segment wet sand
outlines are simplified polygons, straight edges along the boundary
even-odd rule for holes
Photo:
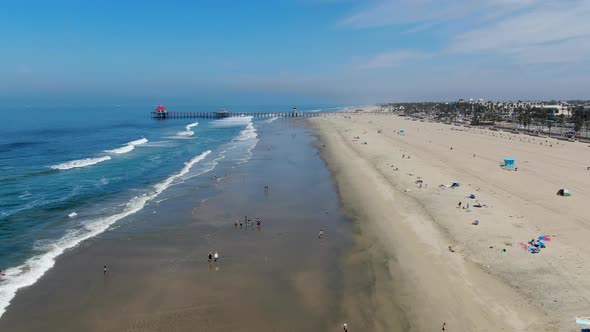
[[[376,307],[375,294],[387,286],[374,283],[374,275],[387,266],[370,260],[380,254],[367,239],[361,241],[359,230],[345,218],[329,172],[312,144],[313,139],[303,121],[281,119],[259,128],[259,142],[250,161],[234,168],[222,163],[214,171],[174,187],[162,197],[167,198],[118,223],[116,228],[84,243],[60,257],[55,267],[33,286],[20,290],[0,322],[1,331],[340,331],[342,321],[348,322],[352,331],[376,331],[385,326]],[[253,221],[258,217],[264,218],[261,227],[234,227],[234,220],[243,220],[246,215]],[[208,251],[219,251],[221,258],[218,263],[207,263]],[[389,312],[383,312],[385,322],[396,318]],[[327,234],[323,240],[317,239],[320,228]],[[108,264],[108,276],[103,276],[102,266]],[[272,188],[265,194],[264,185]]]

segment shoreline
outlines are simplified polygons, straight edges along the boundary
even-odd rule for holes
[[[468,164],[467,156],[460,158],[461,171],[457,172],[451,152],[443,149],[432,154],[434,148],[427,139],[438,140],[441,136],[456,144],[469,144],[469,137],[476,135],[435,124],[413,122],[389,116],[360,116],[311,119],[322,145],[321,154],[332,173],[344,206],[364,237],[376,239],[376,243],[384,252],[389,274],[377,275],[394,289],[392,293],[375,295],[383,297],[394,296],[393,305],[401,308],[408,324],[404,330],[420,331],[440,329],[445,321],[449,330],[489,330],[540,331],[571,330],[575,306],[583,311],[584,305],[574,303],[567,292],[580,291],[580,301],[587,302],[583,283],[564,290],[551,288],[551,301],[543,292],[543,287],[552,287],[569,278],[581,278],[582,273],[574,277],[566,271],[562,273],[551,272],[531,284],[526,282],[555,258],[553,251],[563,253],[560,243],[553,243],[538,257],[519,250],[517,242],[529,240],[531,235],[557,232],[547,226],[524,227],[516,220],[504,225],[501,220],[524,214],[535,220],[543,216],[522,206],[530,204],[515,201],[523,195],[507,187],[505,193],[492,182],[506,174],[494,172],[492,179],[477,173],[480,164],[494,162],[485,156],[488,143],[479,140],[477,164]],[[456,202],[472,191],[491,206],[468,213],[456,209]],[[531,162],[524,168],[543,163],[534,161],[536,145],[530,144],[516,150],[521,158]],[[443,191],[436,188],[444,180],[460,180],[464,186],[454,191]],[[396,128],[410,130],[412,137],[403,137],[393,133]],[[419,189],[415,182],[417,175],[427,181],[428,188]],[[550,304],[568,302],[572,303],[558,312]],[[469,225],[471,218],[482,218],[486,224],[478,226]],[[497,146],[499,138],[490,134],[484,139]],[[399,158],[405,152],[412,155],[410,160]],[[584,197],[580,186],[574,186],[578,195]],[[562,312],[572,310],[570,321]],[[373,256],[376,265],[385,257]],[[503,179],[509,181],[525,181],[529,185],[528,179]],[[509,175],[525,174],[520,170]],[[504,245],[507,251],[497,253]],[[394,165],[400,169],[392,172]],[[513,140],[503,136],[502,140]],[[499,167],[495,163],[488,167]]]
[[[217,172],[228,176],[216,179],[213,175],[189,179],[167,192],[158,204],[151,204],[142,211],[118,223],[117,228],[85,242],[58,258],[54,267],[34,285],[20,290],[0,321],[0,329],[14,331],[36,331],[40,330],[129,331],[192,330],[197,327],[213,331],[244,330],[256,331],[297,330],[339,331],[343,319],[341,258],[347,254],[351,243],[350,226],[342,214],[338,197],[329,180],[330,174],[318,156],[305,122],[276,120],[272,123],[258,123],[259,141],[249,162],[232,167],[219,164]],[[243,219],[244,215],[263,218],[262,227],[234,227],[234,220]],[[207,251],[219,251],[222,260],[217,264],[207,264]],[[324,229],[327,239],[318,241],[318,229]],[[103,277],[102,264],[108,265],[108,277]],[[267,183],[272,188],[267,196],[262,189]]]

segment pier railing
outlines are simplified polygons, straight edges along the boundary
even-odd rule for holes
[[[224,113],[210,112],[167,112],[165,113],[151,112],[151,116],[154,118],[216,118],[214,119],[233,117],[243,117],[266,118],[278,117],[281,118],[307,118],[322,117],[338,115],[340,116],[345,115],[396,115],[392,112],[228,112]]]

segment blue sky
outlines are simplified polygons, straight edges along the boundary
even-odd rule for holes
[[[459,98],[515,99],[590,98],[590,0],[386,0],[162,1],[21,1],[0,1],[0,98],[78,98],[115,99],[130,98],[149,101],[186,100],[201,103],[320,103],[356,103],[419,100],[453,100]]]

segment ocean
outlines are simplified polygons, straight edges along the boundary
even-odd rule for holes
[[[69,107],[18,107],[8,113],[11,117],[5,119],[0,142],[0,268],[5,274],[0,280],[0,316],[4,311],[19,289],[33,284],[52,268],[57,257],[87,240],[116,227],[121,220],[166,197],[170,189],[192,177],[217,175],[218,171],[248,162],[252,156],[251,150],[258,144],[257,127],[276,120],[246,117],[222,119],[177,119],[155,120],[149,117],[152,106]],[[266,112],[291,110],[289,106],[239,107],[230,108],[238,112]],[[173,109],[179,111],[208,111],[212,108],[180,106]],[[303,111],[320,111],[328,108],[312,105],[298,108]]]

